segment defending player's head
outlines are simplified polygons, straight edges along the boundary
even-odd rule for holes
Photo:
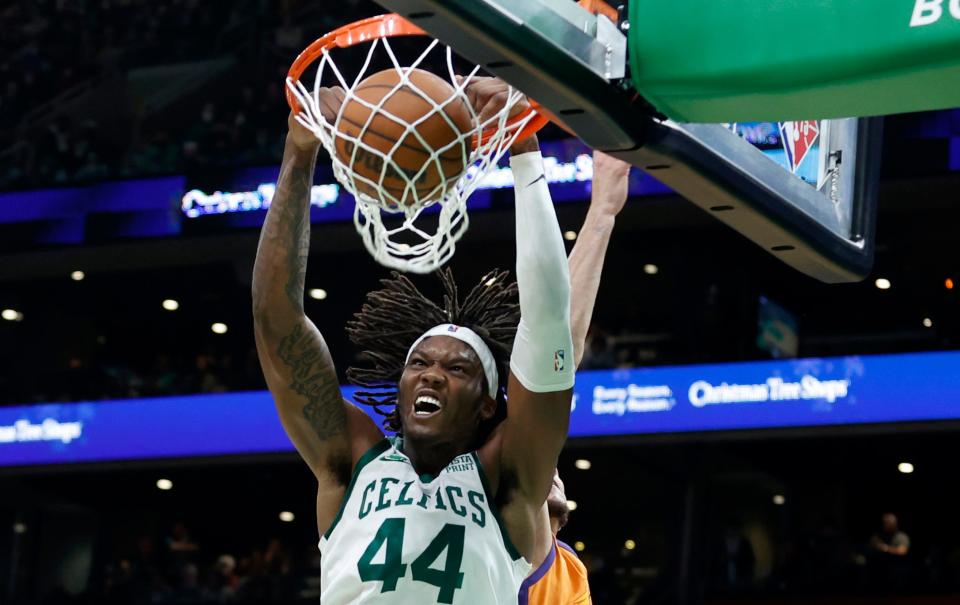
[[[382,281],[383,289],[369,293],[361,310],[348,325],[348,333],[353,343],[361,348],[364,364],[349,368],[347,374],[350,381],[363,389],[354,396],[359,403],[369,405],[385,416],[384,427],[422,444],[457,443],[470,448],[476,447],[505,415],[505,388],[510,354],[519,318],[516,284],[507,282],[507,272],[497,271],[486,274],[461,302],[451,271],[445,270],[438,273],[444,291],[442,307],[423,295],[407,277],[396,274]]]
[[[554,536],[569,522],[570,508],[565,493],[565,486],[559,475],[558,471],[555,469],[552,486],[547,498],[547,505],[550,518],[552,532]]]

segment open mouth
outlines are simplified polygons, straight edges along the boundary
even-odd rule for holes
[[[427,395],[421,395],[416,400],[414,404],[414,412],[415,416],[429,416],[438,412],[442,409],[440,402],[437,398]]]

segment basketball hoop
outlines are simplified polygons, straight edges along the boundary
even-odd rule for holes
[[[447,78],[454,94],[440,102],[422,91],[410,76],[440,44],[432,39],[416,59],[402,67],[389,41],[393,38],[427,35],[423,30],[398,15],[388,14],[361,20],[328,33],[309,45],[294,61],[288,73],[286,97],[297,121],[316,135],[330,156],[335,177],[356,199],[354,221],[368,251],[385,267],[425,274],[443,265],[454,253],[455,245],[468,226],[466,200],[513,144],[538,132],[549,120],[537,112],[535,103],[519,112],[518,108],[526,99],[520,91],[509,87],[506,103],[498,113],[481,121],[464,92],[479,71],[479,65],[458,80],[451,48],[444,46]],[[457,131],[455,142],[433,150],[417,129],[429,118],[450,120],[444,109],[455,103],[466,108],[472,128],[467,132]],[[364,80],[378,50],[385,54],[395,72],[396,84],[374,104],[357,95],[359,83]],[[429,104],[429,113],[412,121],[401,119],[383,107],[401,88],[420,97],[417,102]],[[404,131],[390,149],[372,147],[366,138],[374,116],[384,116]],[[444,172],[439,185],[427,192],[417,188],[428,166],[440,166],[461,148],[463,170],[448,177]],[[333,59],[333,51],[365,44],[370,44],[358,74],[349,80]],[[401,167],[394,156],[402,146],[401,142],[412,137],[429,156],[419,171]],[[320,100],[324,80],[345,90],[345,97],[336,117],[331,122],[322,114]],[[366,109],[368,116],[357,132],[346,132],[340,125],[349,104]],[[423,211],[437,204],[440,208],[435,232],[430,233],[419,220]],[[317,72],[312,91],[299,80],[309,66],[317,61]],[[357,170],[358,154],[368,161],[374,156],[375,175]],[[403,186],[386,186],[384,180],[401,180]],[[403,215],[398,226],[388,216]]]

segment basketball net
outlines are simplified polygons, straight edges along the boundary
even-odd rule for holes
[[[367,249],[378,262],[387,267],[413,273],[428,273],[442,266],[454,253],[456,244],[468,228],[467,199],[515,141],[529,134],[534,121],[544,119],[531,110],[511,117],[525,100],[524,94],[510,87],[506,104],[498,113],[482,121],[465,94],[465,89],[477,75],[479,66],[458,81],[455,73],[452,50],[445,46],[446,74],[455,93],[448,99],[438,103],[410,80],[409,72],[421,65],[440,43],[434,39],[411,65],[402,67],[388,38],[376,34],[358,35],[354,32],[339,38],[352,38],[333,47],[353,46],[357,38],[370,42],[362,68],[351,80],[336,65],[330,48],[322,46],[312,91],[305,86],[293,68],[285,84],[295,100],[296,120],[316,135],[330,156],[335,177],[356,200],[354,223]],[[460,131],[443,109],[453,103],[462,103],[468,110],[473,128],[441,148],[433,149],[418,131],[417,126],[434,116],[441,115],[455,133]],[[384,52],[398,75],[398,82],[375,105],[355,95],[355,89],[365,77],[378,52]],[[431,109],[413,123],[385,111],[383,105],[401,89],[416,93]],[[379,150],[365,143],[364,136],[376,116],[383,116],[402,126],[405,131],[388,151]],[[429,192],[418,191],[417,180],[432,166],[442,176],[441,154],[463,153],[464,170],[460,174],[441,179],[440,185]],[[320,109],[320,91],[325,76],[331,76],[347,93],[335,119],[329,122]],[[393,156],[412,135],[430,156],[414,175],[398,166]],[[354,137],[338,129],[344,110],[352,101],[369,109],[369,117]],[[371,179],[352,169],[360,149],[383,160],[378,179]],[[392,179],[403,178],[403,193],[383,185],[388,174]],[[423,224],[433,220],[424,216],[437,212],[437,227],[433,232]],[[341,149],[348,149],[351,157],[341,159],[337,143]],[[383,17],[400,19],[396,14]],[[418,29],[404,35],[421,33]],[[317,42],[336,34],[332,32]],[[381,23],[380,30],[390,29]]]

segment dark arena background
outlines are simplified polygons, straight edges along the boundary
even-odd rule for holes
[[[277,174],[286,127],[284,79],[291,60],[313,38],[341,24],[385,11],[369,1],[102,0],[95,2],[43,1],[0,3],[0,400],[0,604],[316,603],[320,600],[314,479],[281,432],[254,350],[250,287],[257,239]],[[594,603],[601,605],[720,604],[915,605],[960,603],[960,498],[956,467],[960,414],[960,111],[940,111],[885,118],[875,268],[862,283],[826,285],[792,270],[637,169],[607,256],[560,472],[574,511],[559,538],[576,548],[589,570]],[[354,359],[343,326],[387,272],[367,254],[351,223],[353,200],[337,187],[322,151],[316,177],[305,309],[325,336],[341,371]],[[471,225],[450,265],[464,288],[493,267],[511,268],[514,261],[513,190],[498,184],[471,198]],[[571,248],[590,201],[591,150],[552,125],[540,134],[561,227]],[[875,547],[892,514],[911,546],[897,557]],[[440,289],[434,277],[415,280],[433,294]]]

